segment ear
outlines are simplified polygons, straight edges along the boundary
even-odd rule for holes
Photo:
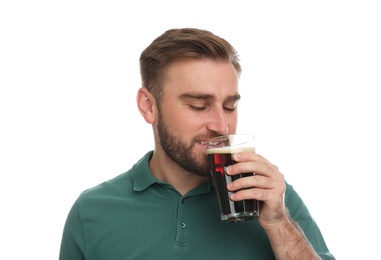
[[[144,118],[147,123],[152,124],[155,122],[156,118],[156,111],[157,111],[156,107],[156,103],[154,98],[146,87],[142,87],[138,90],[137,97],[137,105],[140,112]]]

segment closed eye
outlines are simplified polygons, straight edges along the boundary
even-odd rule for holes
[[[189,105],[190,108],[195,111],[203,111],[208,108],[205,106],[199,106]]]
[[[225,111],[229,112],[233,112],[236,111],[238,104],[238,100],[230,100],[226,102],[225,101],[224,107],[223,107]]]
[[[234,107],[232,108],[224,107],[224,111],[225,110],[228,112],[233,112],[238,108]]]

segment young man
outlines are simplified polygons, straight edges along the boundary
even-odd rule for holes
[[[216,195],[211,181],[205,143],[209,139],[219,135],[235,133],[237,125],[237,105],[240,98],[238,84],[241,69],[236,51],[227,41],[205,30],[188,28],[168,30],[152,42],[142,53],[140,59],[142,85],[137,94],[137,105],[146,122],[152,125],[155,143],[154,151],[150,151],[127,172],[82,193],[71,209],[64,229],[59,260],[74,259],[275,259],[334,259],[327,247],[320,231],[299,196],[285,180],[277,167],[258,154],[244,153],[235,155],[236,165],[228,167],[228,174],[233,175],[243,172],[256,172],[255,176],[238,179],[229,185],[227,189],[234,191],[231,200],[256,199],[262,201],[259,219],[240,223],[224,223],[220,221]]]

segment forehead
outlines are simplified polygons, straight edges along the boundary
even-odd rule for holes
[[[227,95],[229,96],[238,94],[238,82],[239,76],[232,63],[227,61],[203,59],[204,60],[189,60],[177,61],[171,64],[168,68],[163,83],[164,91],[164,95],[170,94],[177,95],[181,95],[187,92],[195,92],[213,95]]]

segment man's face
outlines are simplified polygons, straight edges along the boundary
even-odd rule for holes
[[[157,124],[157,132],[160,144],[169,158],[186,170],[195,174],[206,177],[210,176],[208,160],[207,159],[205,142],[209,139],[222,134],[231,133],[235,133],[237,122],[237,104],[239,99],[238,88],[238,75],[232,64],[227,62],[206,60],[190,60],[173,63],[170,67],[167,73],[164,84],[164,94],[162,99],[162,103],[158,105],[159,117]]]

